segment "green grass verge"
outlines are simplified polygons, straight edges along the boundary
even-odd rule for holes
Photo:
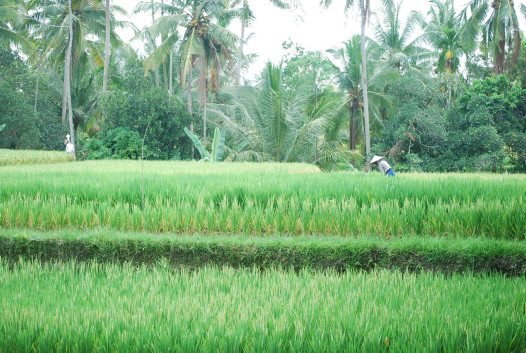
[[[13,265],[0,260],[0,351],[12,352],[343,352],[523,352],[526,348],[526,320],[525,309],[526,287],[522,278],[507,278],[501,275],[447,275],[430,273],[412,274],[396,271],[349,272],[343,273],[302,271],[298,273],[276,269],[265,271],[224,268],[204,268],[197,271],[173,271],[165,262],[152,267],[91,263],[56,263],[43,265],[37,262],[19,262]]]
[[[0,166],[31,164],[43,164],[60,163],[73,161],[72,156],[62,151],[53,151],[31,150],[16,150],[0,149]]]
[[[44,261],[63,261],[67,260],[109,262],[131,262],[137,264],[154,264],[166,258],[172,266],[195,268],[212,265],[262,269],[276,267],[298,269],[330,269],[341,271],[352,269],[369,270],[377,268],[398,269],[414,271],[427,270],[449,273],[470,271],[475,272],[496,272],[516,276],[524,276],[526,272],[526,242],[473,238],[455,238],[408,237],[387,239],[375,237],[294,237],[272,236],[265,237],[231,236],[167,235],[136,233],[121,233],[110,230],[93,230],[86,232],[75,230],[67,230],[56,232],[40,232],[28,230],[0,230],[0,257],[15,261],[19,258],[34,258]]]

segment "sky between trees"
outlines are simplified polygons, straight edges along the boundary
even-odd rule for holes
[[[269,60],[278,64],[285,52],[281,44],[289,39],[308,50],[315,50],[324,51],[328,49],[341,46],[341,43],[351,38],[353,34],[360,33],[358,12],[343,13],[345,0],[334,0],[330,8],[322,9],[319,4],[319,0],[311,0],[301,1],[301,9],[284,11],[273,7],[268,1],[252,0],[250,3],[256,18],[249,28],[247,33],[254,33],[247,43],[245,53],[249,54],[254,53],[259,56],[250,68],[248,80],[253,78],[260,73],[265,63]],[[426,0],[404,0],[401,12],[403,22],[413,9],[426,15],[430,3]],[[143,13],[138,15],[131,15],[129,20],[140,29],[151,24],[151,17]],[[381,4],[381,0],[371,0],[373,12],[370,22],[369,29],[381,20],[381,14],[377,12]],[[125,8],[130,15],[140,0],[113,0],[115,4]],[[129,40],[134,36],[130,29],[120,33],[124,40]],[[465,7],[469,0],[456,0],[455,5],[457,10]],[[230,29],[235,33],[239,35],[240,27],[239,21],[235,21]],[[518,9],[525,0],[521,0],[516,5]],[[138,50],[140,44],[133,46]],[[374,17],[380,15],[380,19]]]

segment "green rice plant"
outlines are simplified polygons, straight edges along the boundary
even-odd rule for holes
[[[0,350],[19,352],[35,351],[168,352],[267,352],[271,351],[288,352],[438,352],[523,352],[526,348],[526,321],[525,308],[526,288],[523,278],[507,278],[503,276],[445,275],[427,273],[417,274],[381,271],[366,273],[349,272],[342,274],[301,271],[297,273],[277,269],[264,271],[209,267],[197,271],[173,270],[164,261],[150,268],[94,263],[59,263],[44,265],[37,262],[19,262],[11,266],[2,261],[0,265],[0,307]]]
[[[486,237],[512,239],[524,239],[526,232],[526,177],[522,175],[456,174],[442,175],[410,174],[388,179],[378,174],[348,173],[323,174],[315,167],[299,164],[267,164],[231,163],[211,164],[192,162],[145,162],[145,203],[142,205],[140,164],[132,161],[100,161],[68,164],[66,169],[61,165],[4,167],[0,169],[0,226],[8,228],[19,227],[52,230],[67,228],[89,229],[102,226],[120,230],[185,233],[236,233],[245,234],[336,235],[353,236],[365,234],[380,235],[388,237],[408,235]]]

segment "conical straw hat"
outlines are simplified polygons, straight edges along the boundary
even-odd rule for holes
[[[375,155],[374,155],[372,159],[369,163],[372,164],[382,159],[383,159],[383,157]]]

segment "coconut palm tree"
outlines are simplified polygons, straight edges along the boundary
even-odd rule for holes
[[[79,90],[72,88],[73,81],[79,84],[84,71],[79,73],[78,70],[89,70],[93,72],[103,65],[101,38],[105,36],[106,22],[106,12],[101,0],[69,0],[65,2],[61,0],[49,0],[41,7],[36,9],[32,15],[36,20],[40,21],[40,33],[46,45],[42,55],[50,65],[58,66],[64,64],[64,78],[62,120],[64,121],[67,113],[70,127],[71,141],[74,145],[74,133],[79,122],[79,118],[75,123],[72,93]],[[115,46],[122,43],[113,29],[109,34],[111,40]],[[111,15],[112,28],[121,27],[127,23],[116,21]],[[110,6],[112,14],[117,12],[125,14],[124,10],[117,6]],[[78,118],[80,114],[75,114]]]
[[[481,45],[492,54],[494,66],[494,73],[499,74],[516,65],[520,51],[521,40],[519,23],[515,6],[514,0],[472,0],[460,13],[461,20],[467,23],[466,29],[462,34],[469,41],[473,41],[478,35],[482,34],[482,40]]]
[[[110,56],[111,44],[110,38],[111,30],[111,17],[110,4],[110,0],[105,0],[105,38],[104,61],[103,85],[103,92],[106,92],[108,87],[109,75]]]
[[[429,18],[425,18],[421,17],[418,19],[424,30],[424,35],[427,41],[432,47],[438,51],[437,68],[440,73],[452,74],[457,72],[461,57],[474,50],[475,42],[464,42],[461,33],[461,24],[460,20],[456,15],[453,6],[453,0],[429,0],[431,5],[428,14]]]
[[[367,161],[369,158],[371,153],[370,148],[370,133],[369,110],[368,85],[367,78],[367,62],[366,41],[365,28],[371,12],[370,0],[356,0],[361,18],[361,34],[360,32],[361,40],[361,70],[364,74],[361,77],[361,81],[363,97],[364,125],[364,133],[366,157]],[[347,11],[355,4],[355,0],[346,0],[344,10]],[[326,7],[332,4],[332,0],[322,0],[321,4]],[[368,163],[366,167],[368,171],[370,167]]]
[[[380,13],[384,14],[383,19],[375,26],[375,37],[378,48],[381,51],[382,59],[386,61],[389,66],[397,68],[402,73],[406,72],[410,70],[418,69],[418,64],[430,59],[433,55],[431,51],[426,49],[419,45],[422,40],[422,34],[413,39],[418,22],[419,14],[413,11],[404,25],[400,18],[400,12],[402,5],[402,1],[397,3],[393,0],[383,0],[382,3]]]
[[[262,73],[261,81],[257,87],[241,87],[222,94],[222,104],[215,105],[211,111],[211,117],[215,124],[222,126],[227,132],[227,143],[236,153],[235,160],[264,160],[280,162],[315,162],[323,141],[320,140],[331,127],[335,116],[344,103],[339,95],[330,95],[320,96],[313,100],[312,83],[306,81],[290,89],[284,84],[282,68],[268,63]]]
[[[356,149],[359,129],[359,124],[363,128],[364,124],[360,123],[358,118],[363,117],[364,104],[363,102],[361,60],[361,36],[355,35],[348,41],[344,43],[344,48],[337,50],[327,50],[336,61],[331,61],[340,89],[346,93],[346,103],[348,111],[349,123],[349,147],[352,151]],[[398,74],[398,70],[391,67],[386,67],[379,65],[380,61],[379,58],[374,56],[378,50],[368,50],[369,56],[369,62],[367,75],[369,78],[369,88],[370,108],[374,120],[381,124],[381,115],[382,109],[388,109],[391,105],[390,99],[383,92],[387,82],[391,79],[395,79]],[[368,40],[369,46],[374,46],[374,42]]]
[[[32,41],[23,34],[13,29],[20,27],[26,20],[23,0],[0,0],[0,37],[14,44],[21,45],[28,54],[34,50],[34,45]]]
[[[199,98],[203,112],[203,138],[206,139],[207,121],[207,104],[209,92],[217,92],[219,85],[219,79],[224,61],[229,59],[237,46],[237,36],[217,23],[217,19],[230,9],[224,0],[178,0],[172,5],[142,2],[137,6],[136,11],[143,11],[149,9],[161,9],[168,14],[156,20],[150,29],[154,36],[159,33],[166,33],[166,38],[160,46],[152,52],[146,63],[146,70],[150,69],[165,61],[170,52],[177,41],[177,28],[181,27],[185,29],[180,46],[180,81],[182,86],[190,88],[192,84],[193,70],[197,69],[199,73],[197,86]]]
[[[473,37],[461,35],[469,30],[469,24],[462,21],[455,13],[453,0],[430,0],[430,7],[427,19],[420,15],[417,19],[420,23],[424,31],[424,37],[427,43],[431,45],[435,50],[436,54],[435,60],[437,73],[445,78],[447,89],[447,100],[449,106],[452,102],[453,83],[458,80],[457,74],[461,60],[464,56],[467,60],[470,53],[475,50],[476,42],[471,40]]]

